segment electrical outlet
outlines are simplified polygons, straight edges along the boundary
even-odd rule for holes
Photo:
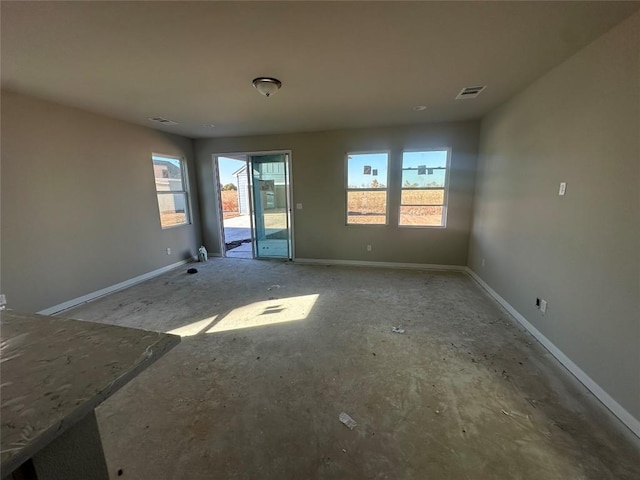
[[[535,302],[536,308],[537,308],[541,311],[543,315],[546,313],[547,305],[548,305],[546,300],[540,298],[536,298],[536,304]]]
[[[167,255],[171,255],[171,248],[167,247],[166,249],[166,253]]]
[[[372,247],[371,245],[367,245],[367,251],[370,252],[372,251]]]
[[[481,267],[485,267],[485,260],[486,259],[482,258],[481,263]]]
[[[547,305],[547,301],[546,301],[542,299],[540,301],[540,311],[544,314],[546,313]]]
[[[303,206],[303,204],[301,203],[297,203],[296,205],[296,209],[301,210],[302,210]]]

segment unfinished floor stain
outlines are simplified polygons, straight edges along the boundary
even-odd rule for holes
[[[516,479],[640,479],[640,448],[606,409],[474,282],[464,273],[292,265],[288,263],[216,258],[198,266],[198,274],[186,275],[186,267],[67,312],[65,316],[165,332],[182,332],[182,343],[101,406],[97,411],[108,465],[113,478],[150,479]],[[358,425],[351,431],[337,417],[346,411]],[[404,328],[405,334],[392,333],[393,326]]]

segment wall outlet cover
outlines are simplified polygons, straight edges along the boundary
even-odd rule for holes
[[[566,182],[561,182],[559,188],[559,194],[560,196],[564,196],[566,192]]]

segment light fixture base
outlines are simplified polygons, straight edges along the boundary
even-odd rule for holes
[[[253,86],[258,90],[258,92],[267,97],[269,97],[276,93],[282,86],[282,82],[277,79],[270,77],[257,77],[252,82]]]

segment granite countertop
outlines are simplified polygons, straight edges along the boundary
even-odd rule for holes
[[[180,342],[179,336],[130,328],[69,319],[5,311],[0,311],[0,391],[1,419],[0,442],[2,472],[10,472],[39,451],[172,348]]]

